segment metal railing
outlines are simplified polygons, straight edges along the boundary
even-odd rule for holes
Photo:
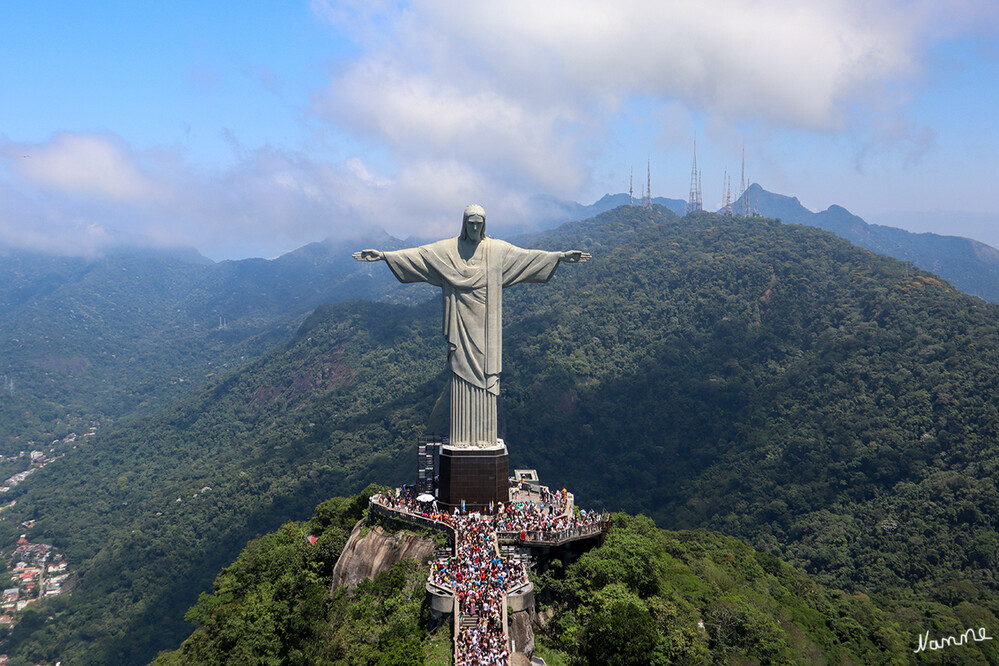
[[[600,534],[604,527],[599,523],[584,525],[574,528],[565,530],[529,530],[496,532],[497,536],[501,542],[532,545],[558,545],[572,541]]]

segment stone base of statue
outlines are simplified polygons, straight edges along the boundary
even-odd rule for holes
[[[439,461],[438,502],[448,508],[461,507],[464,500],[466,509],[471,510],[488,509],[491,502],[495,504],[499,502],[509,503],[509,465],[507,448],[504,444],[489,448],[441,446]]]

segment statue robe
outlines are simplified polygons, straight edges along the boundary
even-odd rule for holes
[[[444,305],[443,333],[449,345],[448,361],[452,373],[451,396],[451,444],[457,446],[496,446],[495,400],[499,392],[499,375],[502,370],[502,289],[523,282],[547,282],[558,268],[560,253],[520,248],[500,240],[488,238],[480,242],[473,256],[467,261],[459,255],[457,237],[414,248],[383,252],[384,258],[399,281],[405,283],[426,282],[442,288]]]

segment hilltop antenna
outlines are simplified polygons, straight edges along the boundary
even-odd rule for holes
[[[696,157],[696,139],[694,142],[694,150],[691,177],[690,191],[686,211],[687,214],[697,211],[702,210],[701,197],[700,175],[697,168]]]
[[[744,145],[742,149],[741,170],[741,177],[740,196],[745,193],[746,189],[745,168],[745,150]]]
[[[651,185],[651,174],[650,157],[647,163],[647,182],[646,193],[645,208],[652,208]]]
[[[730,177],[726,169],[724,172],[724,214],[728,216],[732,216],[731,193]]]
[[[629,205],[632,206],[634,205],[633,194],[633,167],[632,167],[630,176],[629,185]]]
[[[743,145],[742,152],[741,181],[740,190],[740,198],[741,202],[740,209],[741,214],[748,216],[750,215],[749,197],[747,189],[745,171],[745,148]]]

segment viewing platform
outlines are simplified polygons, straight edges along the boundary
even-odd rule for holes
[[[572,517],[574,502],[572,493],[567,493],[566,502],[558,514],[530,523],[530,527],[512,530],[496,529],[497,541],[503,545],[556,547],[575,541],[598,538],[606,534],[610,524],[602,520],[584,522]],[[451,516],[477,514],[498,523],[499,516],[486,512],[450,512],[434,509],[432,503],[402,502],[379,495],[372,496],[369,502],[371,509],[375,514],[421,526],[446,531],[453,540],[454,536]],[[509,507],[528,502],[539,505],[543,504],[540,492],[520,490],[511,485]],[[560,517],[570,521],[571,525],[561,529],[554,529],[555,523]],[[549,492],[547,487],[541,486]]]
[[[518,647],[510,641],[508,608],[514,613],[534,611],[534,588],[527,575],[533,561],[540,561],[558,549],[581,552],[578,546],[589,539],[599,544],[610,525],[600,514],[575,509],[573,495],[564,489],[555,491],[539,484],[517,483],[510,486],[510,503],[493,505],[486,511],[441,510],[432,494],[417,495],[414,489],[400,488],[391,496],[376,494],[370,498],[370,513],[419,526],[446,531],[454,547],[452,555],[435,559],[426,587],[432,613],[438,617],[454,615],[455,665],[471,665],[487,659],[491,663],[508,663],[508,656]],[[534,554],[516,558],[503,555],[516,549]]]

